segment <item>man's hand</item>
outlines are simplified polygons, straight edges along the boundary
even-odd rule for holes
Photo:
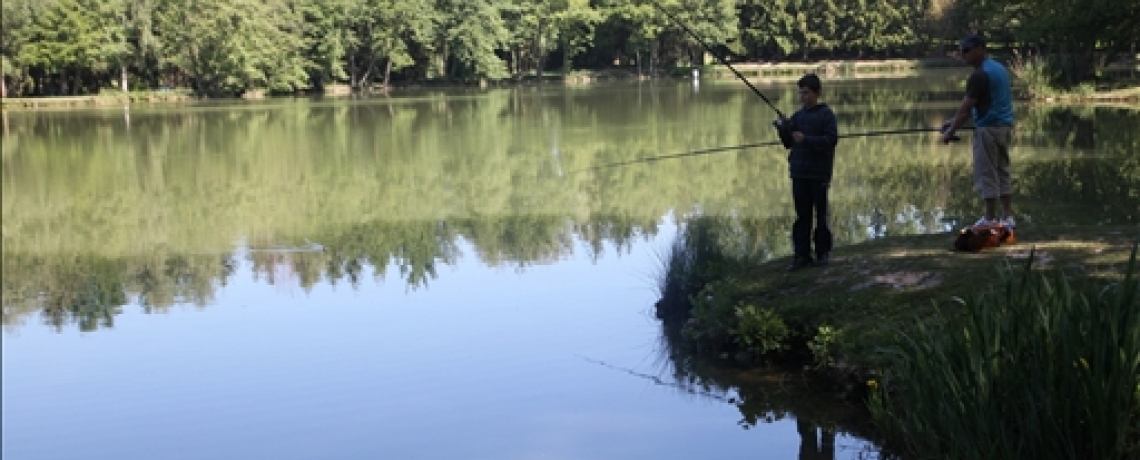
[[[792,132],[793,139],[794,139],[796,143],[803,143],[805,138],[804,134],[800,131],[796,131]]]
[[[952,118],[945,121],[940,128],[941,136],[941,142],[944,144],[948,144],[952,142],[960,140],[960,138],[954,134],[953,130],[952,130],[954,119]]]

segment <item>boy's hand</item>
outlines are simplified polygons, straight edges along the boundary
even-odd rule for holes
[[[795,131],[791,134],[796,143],[801,143],[803,142],[805,138],[804,134],[800,131]]]

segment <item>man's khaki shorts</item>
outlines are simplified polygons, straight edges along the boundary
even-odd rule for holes
[[[1012,127],[976,127],[974,132],[972,144],[975,187],[982,198],[987,199],[1012,194],[1012,184],[1010,170],[1010,156],[1009,151],[1012,135]]]

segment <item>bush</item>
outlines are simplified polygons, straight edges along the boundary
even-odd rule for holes
[[[1015,49],[1013,58],[1010,64],[1010,70],[1025,86],[1029,97],[1042,97],[1060,94],[1059,86],[1061,74],[1057,63],[1037,55],[1030,53],[1023,54]]]

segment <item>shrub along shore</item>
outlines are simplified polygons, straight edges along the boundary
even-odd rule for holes
[[[755,247],[726,219],[704,218],[690,222],[665,261],[657,309],[665,327],[678,329],[685,346],[695,353],[716,356],[733,365],[754,366],[772,364],[801,366],[832,381],[852,398],[866,400],[884,445],[907,458],[1073,458],[1123,459],[1140,457],[1140,282],[1135,251],[1139,236],[1134,226],[1032,228],[1019,243],[976,253],[952,252],[949,234],[884,238],[836,250],[829,266],[786,272],[787,258],[764,262],[740,248]]]

